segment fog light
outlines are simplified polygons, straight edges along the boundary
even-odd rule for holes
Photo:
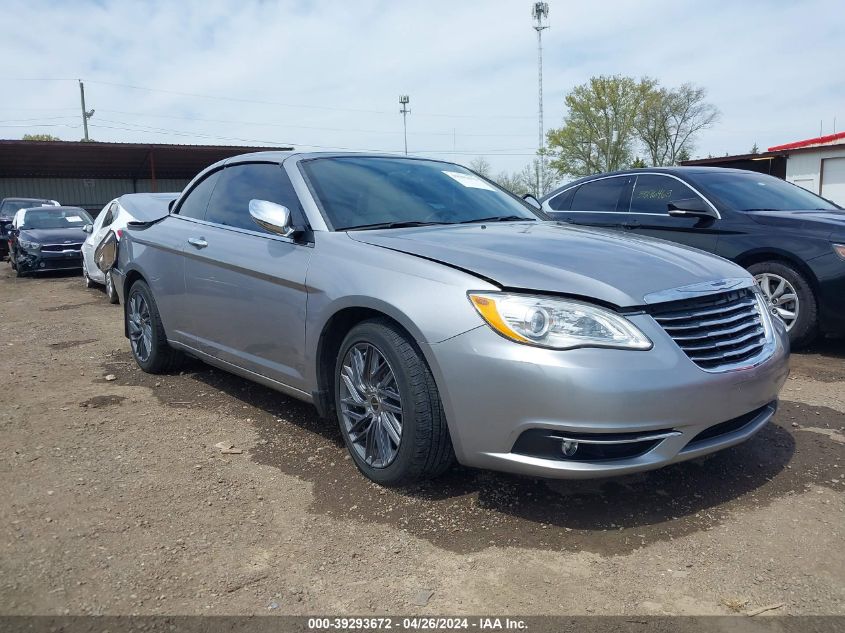
[[[578,449],[579,445],[577,441],[568,440],[564,440],[562,443],[561,448],[563,455],[567,457],[571,457],[574,456]]]
[[[40,268],[44,268],[45,267],[45,263],[43,262],[42,261],[39,265]]]

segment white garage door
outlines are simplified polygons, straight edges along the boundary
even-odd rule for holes
[[[844,207],[845,207],[845,158],[829,158],[823,160],[822,171],[822,186],[821,195],[826,198]]]

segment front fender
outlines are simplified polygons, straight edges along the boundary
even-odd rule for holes
[[[318,379],[317,355],[320,338],[331,318],[343,310],[350,308],[364,308],[384,314],[405,328],[421,347],[442,341],[477,327],[483,323],[467,298],[468,290],[496,290],[495,286],[468,273],[415,256],[351,240],[343,233],[321,233],[317,237],[315,251],[306,283],[308,290],[305,354],[306,358],[306,380],[317,390]]]

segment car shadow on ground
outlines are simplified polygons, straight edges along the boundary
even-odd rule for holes
[[[259,436],[258,444],[248,450],[254,461],[313,483],[313,512],[347,519],[390,524],[452,551],[474,551],[493,545],[625,553],[653,541],[668,539],[715,527],[737,509],[764,506],[788,494],[804,492],[810,484],[830,486],[830,473],[841,467],[842,447],[823,435],[796,432],[805,423],[825,424],[833,428],[845,427],[845,415],[833,410],[783,402],[774,421],[747,442],[707,457],[640,474],[601,480],[546,480],[457,467],[435,480],[400,489],[387,489],[369,482],[359,473],[348,456],[336,422],[319,418],[311,406],[195,361],[180,378],[183,387],[169,390],[166,399],[182,403],[199,391],[219,394],[237,417],[249,417]],[[142,382],[151,378],[137,371]]]
[[[15,271],[9,266],[8,272],[11,279],[14,280],[27,282],[32,281],[59,281],[77,278],[81,281],[82,277],[82,269],[55,270],[28,272],[18,278]],[[6,264],[9,265],[8,259],[5,259],[0,265]]]

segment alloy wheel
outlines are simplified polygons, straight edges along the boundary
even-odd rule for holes
[[[788,332],[794,325],[799,317],[800,304],[796,290],[789,281],[779,275],[771,273],[759,273],[754,277],[762,291],[773,314],[781,318],[784,322]]]
[[[372,344],[362,342],[354,345],[346,353],[341,368],[340,402],[342,419],[351,444],[358,456],[372,468],[385,468],[393,462],[398,453],[401,442],[403,423],[402,401],[396,377],[385,356]]]
[[[150,357],[152,350],[152,326],[149,306],[141,293],[135,292],[129,301],[128,320],[128,327],[130,342],[133,352],[140,362],[146,362]]]

